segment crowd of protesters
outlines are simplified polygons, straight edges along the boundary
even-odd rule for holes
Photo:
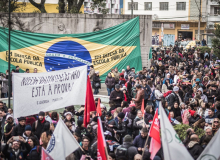
[[[134,67],[128,66],[120,72],[115,68],[110,71],[105,79],[105,83],[109,97],[109,107],[105,106],[101,101],[100,107],[102,112],[101,118],[108,151],[108,160],[150,160],[150,154],[149,150],[151,137],[147,138],[155,112],[161,102],[163,107],[173,126],[184,124],[189,126],[188,130],[182,131],[187,134],[183,143],[194,159],[197,159],[212,138],[218,130],[220,126],[220,88],[219,79],[220,81],[218,59],[213,53],[213,51],[203,53],[198,49],[191,47],[187,50],[175,46],[164,50],[160,50],[154,51],[150,68],[143,67],[143,70],[136,72]],[[59,114],[56,112],[41,112],[37,115],[13,119],[13,110],[6,107],[4,103],[0,101],[1,133],[2,141],[1,145],[2,157],[11,160],[40,160],[41,151],[41,147],[46,148],[49,141],[59,119]],[[61,115],[63,120],[70,131],[81,146],[66,158],[68,160],[78,160],[97,159],[97,115],[95,111],[90,113],[90,123],[84,127],[83,120],[85,106],[82,106],[76,111],[74,106],[68,106]],[[94,70],[93,66],[90,66],[89,77],[94,90],[94,94],[98,94],[101,87],[101,81],[99,76],[99,72]],[[162,147],[156,155],[154,160],[164,160]],[[205,134],[200,138],[196,133],[196,129],[203,129]],[[141,111],[142,102],[144,102],[145,112]],[[95,99],[96,105],[99,99]]]

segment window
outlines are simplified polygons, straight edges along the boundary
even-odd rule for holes
[[[133,10],[138,10],[138,2],[133,2]],[[131,2],[128,2],[128,10],[131,10]]]
[[[214,7],[214,13],[215,15],[220,14],[220,8],[218,7]]]
[[[169,8],[169,2],[160,2],[160,10],[168,10]]]
[[[176,5],[176,10],[186,10],[186,2],[177,2]]]
[[[145,10],[152,10],[152,2],[145,2],[144,4]]]

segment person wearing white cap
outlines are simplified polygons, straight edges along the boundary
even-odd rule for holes
[[[7,122],[4,127],[4,131],[5,139],[4,137],[5,143],[11,138],[11,133],[13,129],[14,124],[15,125],[13,120],[13,116],[9,114],[9,115],[6,116],[6,120]]]
[[[168,96],[167,100],[168,98],[168,107],[169,105],[172,109],[174,106],[174,102],[177,102],[178,104],[179,105],[182,101],[178,93],[179,91],[179,87],[175,86],[174,85],[173,92]]]
[[[165,83],[168,78],[171,85],[173,83],[173,81],[170,77],[170,74],[169,72],[166,76],[168,77],[163,80],[163,84],[165,84]]]

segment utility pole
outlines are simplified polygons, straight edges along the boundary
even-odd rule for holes
[[[200,40],[200,30],[201,16],[201,0],[200,0],[199,7],[196,0],[195,1],[197,5],[197,7],[199,11],[199,15],[198,28],[198,35],[197,40],[201,41]]]
[[[10,65],[10,51],[11,53],[10,48],[11,34],[10,35],[11,27],[11,17],[10,4],[11,0],[9,0],[9,4],[8,15],[9,16],[8,23],[8,82],[9,90],[8,94],[9,92],[8,97],[8,106],[10,109],[10,104],[11,90],[11,80]]]
[[[111,1],[111,17],[112,15],[112,0]]]
[[[133,19],[133,0],[131,0],[131,13]]]

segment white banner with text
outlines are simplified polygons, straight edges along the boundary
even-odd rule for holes
[[[14,118],[17,118],[30,115],[37,114],[41,111],[49,111],[58,109],[66,107],[72,105],[84,105],[85,103],[86,92],[87,76],[87,66],[76,67],[69,69],[62,70],[49,72],[37,73],[13,73],[12,78],[13,94],[13,98]]]

